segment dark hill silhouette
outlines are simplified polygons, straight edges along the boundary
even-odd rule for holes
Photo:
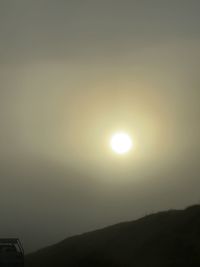
[[[158,266],[163,267],[175,267],[180,266],[195,267],[200,266],[200,205],[196,205],[183,210],[171,210],[146,216],[136,221],[122,223],[99,230],[68,238],[64,241],[31,254],[26,257],[26,267],[55,267],[59,266],[80,267],[135,267],[154,267]]]

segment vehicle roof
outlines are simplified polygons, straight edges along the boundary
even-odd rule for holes
[[[19,239],[17,238],[0,238],[0,243],[18,243],[19,241]]]
[[[24,250],[22,245],[19,239],[20,238],[0,238],[0,245],[5,244],[3,245],[7,244],[5,245],[12,244],[17,245],[22,253],[24,254]]]

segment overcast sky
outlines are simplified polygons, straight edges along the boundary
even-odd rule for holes
[[[181,208],[200,201],[199,187],[200,127],[200,77],[200,2],[196,0],[72,0],[0,0],[0,166],[0,201],[1,221],[0,233],[1,237],[20,236],[27,252],[58,241],[68,236],[123,221],[135,219],[146,214],[164,209]],[[124,157],[116,157],[109,149],[109,138],[117,129],[126,131],[136,139],[137,148]]]

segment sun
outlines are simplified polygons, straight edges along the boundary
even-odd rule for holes
[[[131,138],[127,133],[123,132],[120,132],[116,133],[112,136],[110,141],[110,145],[113,151],[118,154],[125,154],[130,151],[133,147],[133,142]]]

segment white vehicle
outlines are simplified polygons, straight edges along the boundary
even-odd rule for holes
[[[24,251],[21,242],[16,238],[7,239],[3,238],[5,239],[0,239],[0,267],[23,267],[24,265]]]

